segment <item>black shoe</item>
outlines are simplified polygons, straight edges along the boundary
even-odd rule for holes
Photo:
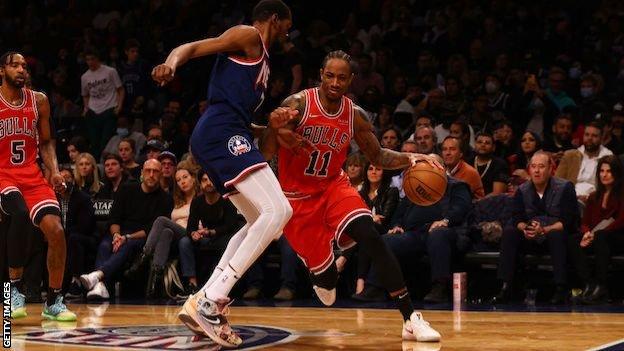
[[[511,301],[511,294],[512,290],[511,288],[511,284],[506,282],[503,282],[503,283],[500,290],[497,295],[493,296],[490,302],[493,304],[505,304]]]
[[[143,276],[143,274],[147,269],[152,260],[152,254],[141,253],[141,255],[136,258],[131,267],[127,269],[124,273],[124,277],[129,280],[133,280],[137,279],[141,276]]]
[[[184,286],[183,291],[181,292],[176,295],[176,299],[186,299],[191,295],[195,294],[198,290],[198,287],[194,284],[189,283],[187,282]]]
[[[74,299],[79,298],[83,296],[84,290],[79,280],[78,281],[74,281],[71,283],[69,288],[65,295],[66,300],[67,299]]]
[[[164,288],[163,282],[164,272],[164,266],[152,266],[149,273],[147,285],[145,295],[147,299],[151,299],[161,297],[163,296]]]
[[[358,293],[354,293],[351,298],[358,301],[367,302],[379,302],[387,300],[385,294],[382,289],[369,285],[367,285],[362,292]]]
[[[423,299],[425,302],[436,303],[446,303],[450,301],[448,284],[444,282],[434,282],[430,291]]]
[[[557,305],[566,303],[569,293],[568,289],[567,289],[563,286],[557,286],[553,295],[551,299],[550,300],[550,304]]]
[[[588,296],[584,300],[585,303],[590,304],[602,304],[608,302],[609,297],[609,293],[607,287],[603,285],[598,284]]]

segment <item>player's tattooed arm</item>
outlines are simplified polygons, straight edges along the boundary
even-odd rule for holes
[[[59,172],[59,170],[55,147],[55,140],[52,134],[52,128],[50,124],[50,105],[47,96],[40,92],[35,92],[36,101],[37,105],[38,117],[39,146],[41,157],[46,169],[46,173],[49,177],[49,181],[55,189],[55,191],[59,191],[59,188],[64,186],[62,177]]]
[[[421,154],[397,152],[393,150],[381,147],[380,143],[375,135],[373,126],[367,117],[366,112],[356,105],[354,105],[355,110],[354,117],[354,139],[366,157],[377,167],[385,169],[400,169],[408,167],[416,162],[423,161],[429,162],[433,166],[442,168],[435,159],[429,156]]]
[[[301,145],[302,139],[294,130],[301,120],[306,103],[304,94],[302,92],[291,95],[282,102],[281,106],[272,111],[268,119],[268,125],[259,141],[260,149],[264,157],[268,160],[273,158],[280,146],[288,148],[293,148]]]

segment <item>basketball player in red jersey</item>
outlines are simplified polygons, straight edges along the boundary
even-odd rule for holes
[[[29,230],[31,221],[42,230],[48,243],[47,266],[49,274],[49,285],[47,298],[42,314],[45,319],[60,321],[75,321],[77,316],[64,305],[61,290],[65,266],[66,252],[65,234],[61,224],[59,206],[52,185],[57,191],[65,186],[58,169],[55,148],[50,125],[50,105],[45,94],[24,88],[27,76],[27,65],[23,56],[16,52],[8,52],[0,57],[0,75],[2,82],[0,89],[0,190],[2,211],[11,216],[11,223],[8,234],[8,246],[11,286],[11,318],[20,318],[26,316],[24,296],[19,292],[26,255],[25,249],[27,236],[23,234]],[[49,183],[45,179],[37,163],[39,153],[49,174]]]
[[[279,181],[293,209],[293,216],[284,229],[284,234],[293,248],[308,267],[316,294],[325,305],[333,305],[336,295],[335,288],[338,276],[332,248],[334,241],[344,250],[358,243],[362,252],[371,256],[374,269],[378,269],[385,287],[403,315],[402,339],[434,342],[440,340],[440,334],[430,327],[419,312],[414,311],[397,260],[376,231],[371,212],[349,181],[342,169],[351,140],[355,140],[364,154],[374,165],[386,169],[401,169],[419,161],[426,161],[437,167],[441,167],[433,158],[419,154],[401,153],[382,148],[373,132],[373,128],[362,109],[345,96],[353,76],[350,56],[341,51],[333,51],[325,57],[320,73],[321,82],[320,87],[302,91],[287,98],[279,109],[270,114],[270,124],[261,141],[261,148],[268,159],[278,152]],[[294,140],[306,145],[307,149],[295,145]],[[290,129],[294,134],[285,133],[284,129]]]

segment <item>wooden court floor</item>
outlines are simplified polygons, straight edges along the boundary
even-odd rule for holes
[[[624,313],[569,313],[424,311],[425,316],[442,335],[442,343],[401,343],[401,322],[397,311],[382,309],[356,309],[269,307],[232,307],[230,321],[236,329],[240,326],[247,350],[251,346],[273,350],[408,350],[412,351],[429,350],[585,350],[624,339]],[[39,316],[41,305],[28,305],[28,318],[12,322],[12,350],[156,349],[182,349],[215,350],[206,339],[192,336],[176,319],[177,306],[98,305],[73,304],[73,309],[79,314],[77,323],[42,322]]]

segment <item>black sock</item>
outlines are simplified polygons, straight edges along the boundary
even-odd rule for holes
[[[47,306],[50,306],[54,304],[58,295],[60,295],[61,291],[61,289],[55,289],[48,287],[47,300]]]
[[[409,293],[406,289],[405,291],[396,296],[392,297],[396,304],[403,317],[404,321],[409,320],[411,315],[414,311],[411,299],[410,298]]]

